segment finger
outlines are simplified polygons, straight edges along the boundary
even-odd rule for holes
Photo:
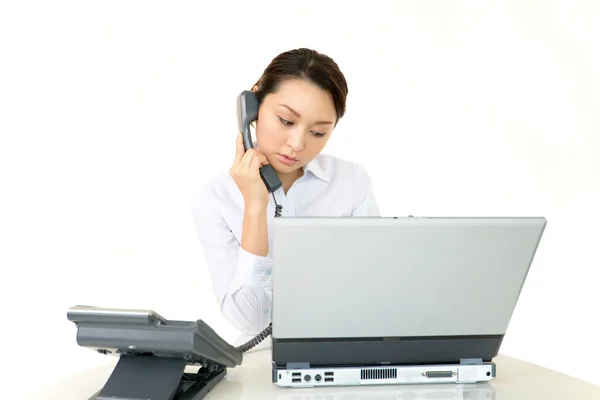
[[[256,150],[256,154],[263,159],[263,164],[268,164],[268,161],[266,157],[258,148],[258,146],[257,145],[255,152]]]
[[[260,155],[256,155],[252,160],[250,167],[251,170],[256,170],[263,165],[269,164],[268,163],[265,156]]]
[[[244,149],[242,136],[243,135],[239,134],[236,141],[236,152],[234,160],[233,165],[236,166],[240,163],[243,157],[245,152]]]
[[[240,161],[239,165],[242,169],[246,169],[250,168],[252,161],[256,156],[256,152],[254,149],[250,148],[244,154],[241,161]]]

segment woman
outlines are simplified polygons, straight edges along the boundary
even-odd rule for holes
[[[271,242],[271,224],[277,204],[282,206],[282,216],[378,216],[378,209],[368,174],[358,164],[321,153],[339,120],[344,115],[346,98],[348,91],[345,77],[332,59],[313,50],[303,48],[285,52],[274,58],[252,89],[256,94],[260,104],[256,130],[256,146],[245,153],[240,133],[237,138],[235,158],[229,171],[216,176],[203,186],[193,199],[194,221],[211,277],[213,291],[223,315],[239,330],[248,335],[256,335],[271,323],[271,304],[272,300],[271,277],[272,260],[269,253]],[[270,196],[259,174],[259,167],[269,163],[275,170],[283,186]]]

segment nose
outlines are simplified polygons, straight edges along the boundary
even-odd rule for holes
[[[287,143],[294,151],[295,152],[299,152],[303,150],[304,149],[305,141],[305,137],[304,132],[300,129],[293,129],[290,133]]]

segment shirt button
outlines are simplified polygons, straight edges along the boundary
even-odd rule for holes
[[[271,270],[270,269],[266,271],[265,270],[265,275],[268,276],[272,275],[271,274]]]
[[[270,311],[270,309],[269,308],[265,308],[264,312],[265,310],[265,313],[269,313]]]

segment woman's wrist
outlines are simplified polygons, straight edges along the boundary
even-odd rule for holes
[[[263,205],[254,203],[246,205],[244,214],[241,245],[243,249],[250,253],[260,256],[267,256],[269,251],[267,227],[266,205]]]
[[[261,217],[266,214],[267,205],[266,204],[256,203],[246,203],[245,206],[245,214],[249,217]]]

